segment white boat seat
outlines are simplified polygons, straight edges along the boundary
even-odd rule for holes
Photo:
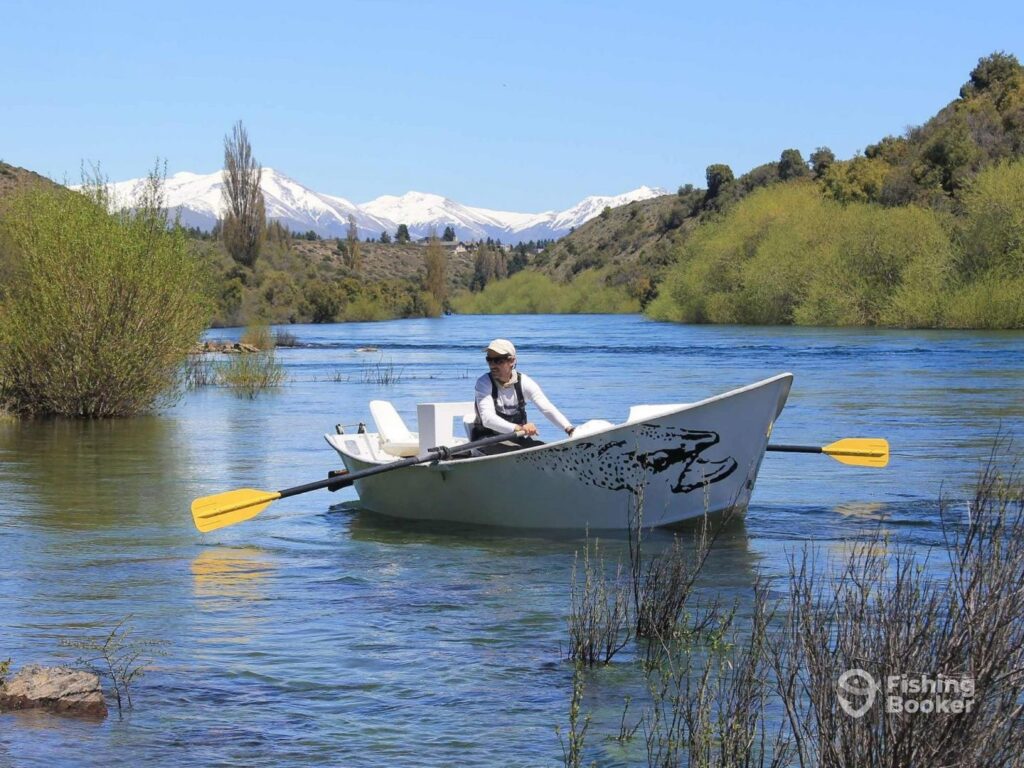
[[[612,422],[601,419],[591,419],[576,427],[572,436],[573,438],[586,437],[605,430],[615,425]]]
[[[669,404],[665,405],[638,405],[630,407],[627,423],[631,423],[657,417],[683,408],[686,404]]]
[[[419,439],[417,434],[410,431],[394,407],[389,401],[375,400],[369,403],[370,413],[374,420],[381,443],[381,448],[384,452],[397,457],[409,457],[416,456],[419,451]]]

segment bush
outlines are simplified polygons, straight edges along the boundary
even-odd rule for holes
[[[259,392],[265,389],[278,387],[286,381],[286,374],[282,366],[277,362],[273,350],[256,353],[243,353],[233,356],[219,371],[219,379],[224,385],[233,389],[234,393],[240,397],[254,399]]]
[[[568,283],[559,283],[539,272],[519,272],[507,279],[490,281],[481,292],[475,294],[463,293],[453,298],[452,305],[457,312],[464,314],[487,314],[634,313],[640,310],[639,300],[630,295],[625,285],[611,286],[606,279],[606,270],[584,270]]]
[[[965,279],[972,279],[987,273],[1024,277],[1024,160],[992,166],[978,175],[964,196],[967,219],[963,229],[963,251],[958,265],[960,273]]]
[[[210,316],[210,304],[197,286],[206,284],[200,265],[190,254],[183,229],[169,228],[161,196],[160,178],[154,172],[136,210],[109,213],[109,192],[100,182],[87,183],[83,193],[37,187],[20,189],[5,200],[0,223],[0,269],[9,279],[0,303],[0,389],[7,406],[16,413],[95,417],[126,416],[152,408],[161,397],[176,392],[185,355],[197,341]]]

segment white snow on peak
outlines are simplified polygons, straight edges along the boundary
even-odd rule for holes
[[[600,213],[603,209],[666,194],[665,190],[643,186],[621,195],[587,197],[571,208],[559,212],[527,213],[500,211],[468,206],[437,194],[410,191],[401,196],[385,195],[359,205],[341,197],[316,192],[273,168],[263,168],[261,182],[268,219],[279,221],[294,232],[313,231],[323,237],[342,237],[347,233],[349,216],[354,217],[360,238],[377,237],[385,230],[393,235],[399,224],[406,224],[413,238],[427,237],[432,231],[440,234],[450,225],[460,240],[497,239],[505,243],[561,237]],[[223,212],[222,172],[200,174],[182,171],[167,178],[164,189],[169,208],[180,213],[183,224],[209,230]],[[135,179],[113,184],[115,199],[130,205],[144,179]]]

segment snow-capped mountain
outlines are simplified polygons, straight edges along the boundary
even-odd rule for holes
[[[406,224],[413,238],[427,237],[432,230],[440,234],[450,225],[460,240],[498,239],[504,243],[559,238],[598,214],[607,206],[612,207],[665,194],[664,190],[644,186],[621,195],[587,197],[575,206],[560,212],[524,213],[497,211],[467,206],[439,195],[411,191],[399,197],[387,195],[357,206],[345,198],[315,192],[274,169],[264,167],[261,182],[268,219],[276,220],[296,232],[314,231],[322,237],[344,237],[347,232],[349,215],[354,216],[360,238],[378,238],[383,230],[393,235],[399,224]],[[164,190],[169,208],[180,214],[183,225],[210,230],[222,211],[222,175],[220,171],[203,175],[186,172],[177,173],[167,179]],[[143,180],[136,179],[112,184],[117,201],[129,206]]]
[[[279,221],[293,231],[302,232],[313,230],[323,237],[346,236],[349,216],[353,214],[361,238],[378,236],[382,230],[395,231],[391,221],[383,221],[361,210],[358,206],[343,198],[316,193],[283,174],[271,168],[263,168],[261,182],[268,219]],[[223,206],[222,190],[223,184],[221,171],[203,175],[180,171],[167,179],[164,188],[168,207],[174,212],[180,213],[182,224],[210,231],[220,216]],[[135,196],[135,191],[145,179],[136,179],[112,184],[117,202],[130,205]]]

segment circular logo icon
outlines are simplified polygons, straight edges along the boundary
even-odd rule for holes
[[[839,676],[837,683],[837,696],[841,707],[849,715],[854,718],[862,717],[873,705],[879,687],[871,674],[864,670],[855,668],[844,672]],[[861,697],[866,697],[864,701],[858,705],[843,695],[844,693],[857,697],[858,702]]]

